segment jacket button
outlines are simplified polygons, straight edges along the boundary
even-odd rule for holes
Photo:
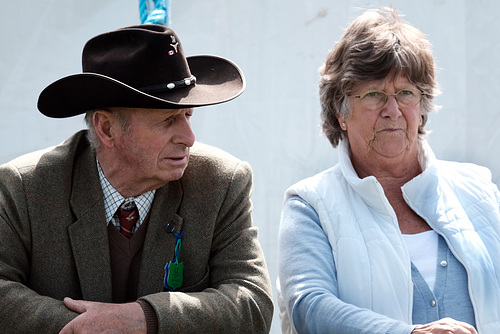
[[[174,221],[170,221],[166,226],[166,229],[167,233],[172,233],[174,231],[175,227],[175,223]]]
[[[431,307],[435,307],[436,305],[436,301],[434,300],[433,299],[430,303]]]
[[[442,267],[446,267],[447,265],[447,261],[444,261],[444,260],[440,262],[440,264]]]

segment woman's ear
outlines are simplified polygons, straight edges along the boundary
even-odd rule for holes
[[[346,121],[341,118],[341,117],[337,117],[339,124],[342,129],[342,130],[346,131],[347,130],[347,126],[345,122]]]

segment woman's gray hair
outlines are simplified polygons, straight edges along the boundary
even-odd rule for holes
[[[88,127],[87,138],[90,143],[92,148],[97,151],[100,148],[101,142],[96,132],[93,122],[93,118],[95,113],[99,110],[104,110],[102,109],[95,109],[86,112],[85,117],[85,121]],[[111,112],[116,115],[117,118],[122,127],[123,130],[127,130],[129,125],[128,118],[128,113],[129,108],[106,108],[105,111]]]
[[[374,10],[368,10],[352,22],[343,36],[329,53],[326,62],[320,69],[319,93],[321,106],[322,126],[323,131],[334,148],[347,134],[338,123],[337,116],[347,120],[351,115],[351,109],[347,97],[350,91],[361,83],[395,77],[402,75],[415,85],[422,93],[421,107],[422,123],[418,130],[421,137],[427,133],[424,129],[429,112],[437,109],[432,100],[439,92],[435,75],[435,67],[431,44],[422,32],[402,20],[401,16],[395,9],[385,7]]]

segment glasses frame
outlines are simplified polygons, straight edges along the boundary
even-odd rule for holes
[[[385,106],[389,98],[389,96],[393,96],[400,107],[413,107],[415,106],[422,100],[423,92],[417,89],[410,89],[406,88],[400,90],[394,94],[389,94],[384,91],[380,90],[370,90],[363,93],[359,95],[353,95],[349,94],[346,96],[356,98],[362,103],[363,100],[368,94],[373,93],[380,93],[384,95],[385,97],[382,104],[381,105],[377,107],[372,109],[365,105],[369,110],[376,110],[381,108]],[[418,99],[414,104],[403,104],[402,106],[400,101],[399,101],[397,95],[404,91],[408,91],[412,93],[414,95],[418,93],[419,94]]]

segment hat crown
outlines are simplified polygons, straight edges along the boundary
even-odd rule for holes
[[[115,79],[139,90],[143,87],[182,80],[192,76],[181,44],[176,34],[170,28],[159,25],[142,25],[128,27],[96,36],[87,42],[84,48],[82,56],[82,68],[84,73],[97,73]]]

